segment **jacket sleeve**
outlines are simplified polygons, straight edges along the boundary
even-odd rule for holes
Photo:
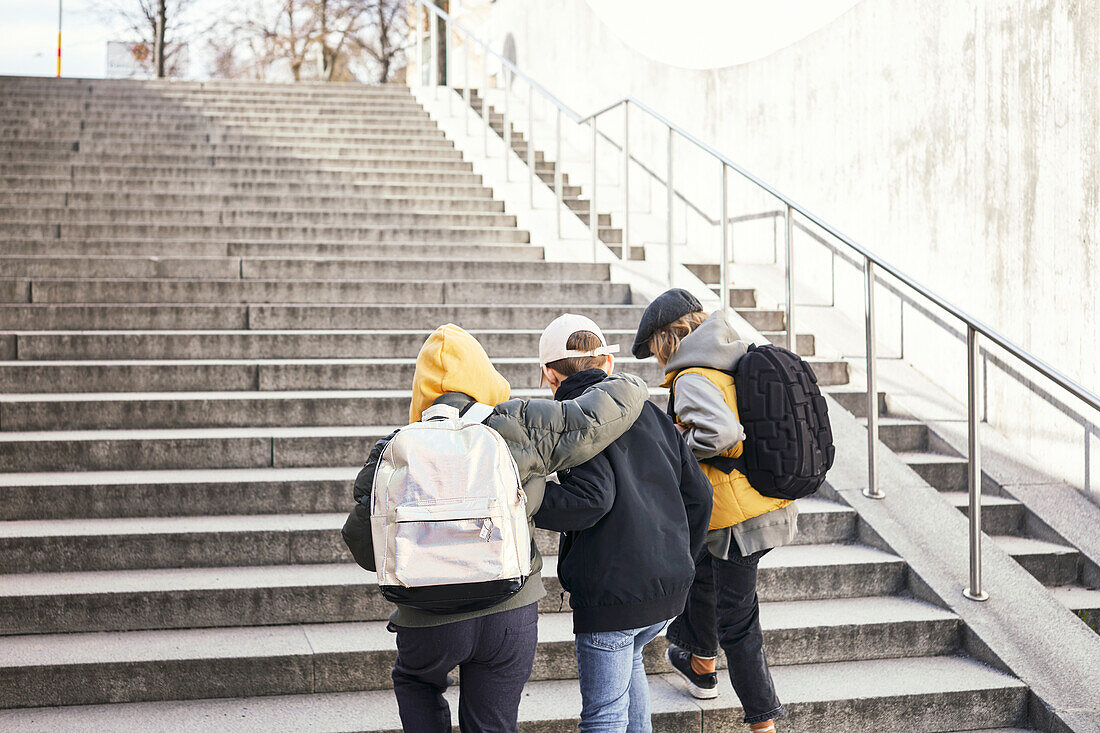
[[[364,466],[360,471],[354,483],[354,496],[355,504],[348,517],[342,530],[342,536],[357,563],[366,570],[376,571],[370,519],[371,507],[371,492],[377,464],[384,449],[398,432],[394,432],[374,445]]]
[[[730,449],[745,439],[745,432],[736,415],[726,403],[720,390],[703,376],[696,374],[686,374],[676,380],[674,386],[674,405],[677,421],[689,428],[682,435],[697,459],[711,458]]]
[[[582,464],[601,452],[630,428],[639,415],[648,396],[648,388],[643,380],[633,375],[618,373],[593,386],[575,399],[560,402],[548,399],[512,400],[497,406],[497,414],[491,424],[509,442],[523,483],[533,476],[543,476]]]
[[[561,532],[585,530],[593,526],[609,512],[614,503],[616,491],[614,476],[608,459],[602,453],[584,464],[559,475],[559,484],[548,482],[540,509],[534,516],[535,525],[540,528]]]
[[[713,505],[713,487],[702,470],[687,444],[681,441],[681,473],[680,490],[687,516],[692,557],[698,557],[705,543]]]

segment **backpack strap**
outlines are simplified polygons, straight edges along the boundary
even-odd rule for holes
[[[455,407],[445,404],[437,404],[432,406],[422,412],[421,421],[425,422],[435,419],[452,419],[456,420],[460,418],[459,411]]]
[[[698,463],[708,465],[728,475],[736,470],[744,474],[746,470],[746,462],[743,453],[740,457],[733,457],[717,456],[705,459],[700,459]]]
[[[480,424],[490,417],[495,410],[494,406],[487,405],[477,402],[473,402],[459,418],[462,423],[467,424]]]

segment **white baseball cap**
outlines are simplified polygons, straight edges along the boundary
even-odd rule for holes
[[[541,366],[566,358],[611,355],[619,352],[619,344],[609,346],[602,332],[596,323],[587,317],[575,314],[567,313],[556,318],[545,328],[540,337],[539,348],[540,374],[542,373]],[[572,334],[585,330],[596,335],[601,343],[600,347],[586,351],[571,350],[567,348],[567,341]],[[541,386],[546,384],[545,375],[542,374]]]

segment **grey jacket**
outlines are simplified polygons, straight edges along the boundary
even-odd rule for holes
[[[529,521],[541,505],[545,489],[545,476],[586,462],[602,451],[629,429],[639,415],[648,396],[648,389],[644,381],[634,375],[618,374],[594,385],[574,400],[559,402],[548,399],[513,399],[497,405],[486,423],[504,438],[516,463],[526,496]],[[378,459],[392,435],[377,443],[354,484],[355,505],[342,531],[343,537],[357,562],[367,570],[375,571],[370,522],[371,491]],[[546,594],[541,579],[542,558],[532,542],[532,573],[522,590],[506,601],[490,608],[462,614],[439,615],[399,605],[389,619],[397,626],[412,627],[435,626],[522,607],[537,601]],[[462,410],[474,400],[464,394],[451,392],[441,396],[435,404],[447,404]]]
[[[685,373],[676,380],[675,409],[680,420],[693,426],[683,434],[696,459],[710,458],[724,452],[745,438],[745,431],[735,415],[727,406],[720,390],[702,375]],[[735,370],[738,361],[747,353],[748,343],[741,341],[738,334],[722,311],[715,311],[694,331],[684,338],[666,366],[666,374],[672,374],[691,367],[703,367],[729,372]],[[797,528],[798,504],[793,502],[787,506],[747,520],[732,527],[708,531],[707,546],[716,557],[727,558],[732,547],[745,556],[792,542]]]

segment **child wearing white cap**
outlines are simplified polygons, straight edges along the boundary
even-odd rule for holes
[[[596,457],[581,466],[558,473],[559,484],[548,483],[541,506],[534,516],[535,526],[561,532],[557,572],[563,588],[570,593],[582,703],[580,731],[651,731],[648,682],[641,654],[646,644],[660,634],[670,620],[682,612],[694,575],[694,557],[702,548],[712,506],[710,484],[669,417],[652,402],[647,402],[634,425]],[[565,313],[546,327],[540,340],[540,366],[543,384],[550,386],[556,400],[565,400],[608,378],[618,346],[608,344],[597,324],[582,316]]]

